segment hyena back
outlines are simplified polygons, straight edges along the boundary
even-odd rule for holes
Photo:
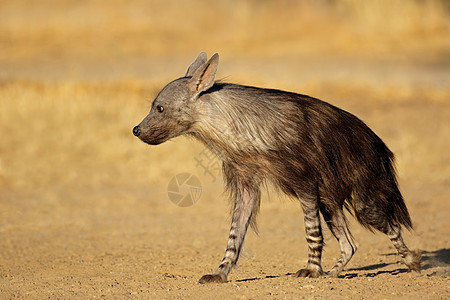
[[[321,265],[323,238],[320,220],[320,213],[340,245],[341,255],[337,262],[327,275],[337,277],[356,251],[356,247],[346,223],[343,207],[351,208],[358,221],[367,228],[381,231],[388,236],[410,270],[420,271],[420,254],[408,249],[402,239],[401,226],[412,230],[412,223],[398,186],[393,165],[394,156],[379,137],[354,115],[320,100],[308,96],[272,89],[266,89],[219,82],[214,82],[219,60],[217,53],[209,61],[203,51],[189,67],[185,76],[170,83],[161,91],[154,101],[147,117],[132,132],[146,143],[156,145],[180,135],[188,135],[201,141],[222,160],[226,187],[234,204],[231,227],[224,258],[215,272],[201,277],[200,283],[225,282],[232,267],[236,264],[248,226],[256,227],[256,217],[260,204],[261,184],[269,180],[283,192],[298,199],[303,210],[308,250],[307,265],[296,273],[296,277],[318,277],[324,275]]]

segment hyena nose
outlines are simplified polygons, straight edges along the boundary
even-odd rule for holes
[[[139,126],[137,126],[133,128],[133,133],[135,136],[139,136],[140,134],[140,130]]]

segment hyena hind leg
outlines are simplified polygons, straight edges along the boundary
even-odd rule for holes
[[[404,264],[412,271],[420,272],[421,268],[421,256],[420,252],[416,251],[410,251],[405,244],[402,238],[401,232],[401,228],[399,226],[391,225],[386,234],[388,236],[402,258]]]
[[[332,277],[338,277],[338,276],[350,260],[357,249],[356,245],[352,238],[351,234],[348,228],[342,207],[330,213],[322,209],[322,214],[328,226],[332,233],[335,237],[340,245],[341,253],[340,257],[335,265],[327,274],[327,276]]]

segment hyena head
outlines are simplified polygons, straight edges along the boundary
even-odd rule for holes
[[[206,53],[202,52],[189,67],[184,77],[178,79],[170,83],[162,89],[152,104],[150,112],[139,125],[133,128],[133,134],[138,137],[144,142],[153,145],[158,145],[170,139],[190,132],[199,117],[198,106],[198,99],[203,92],[205,92],[213,86],[217,69],[219,58],[217,53],[213,55],[208,62]]]

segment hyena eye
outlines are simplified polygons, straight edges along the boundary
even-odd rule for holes
[[[164,107],[160,105],[159,105],[156,107],[158,112],[162,113],[164,111]]]

